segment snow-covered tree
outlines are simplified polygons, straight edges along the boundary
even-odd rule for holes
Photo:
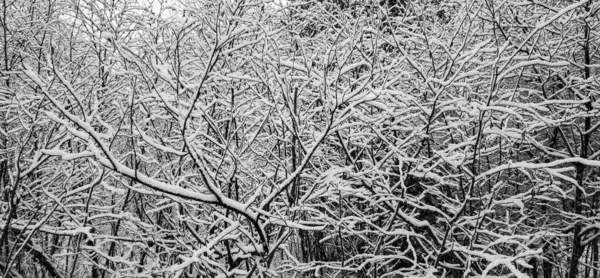
[[[339,277],[598,277],[598,131],[598,37],[600,4],[594,1],[294,1],[141,1],[119,0],[85,1],[50,0],[45,1],[2,1],[2,46],[0,74],[0,182],[1,190],[0,269],[2,277],[278,277],[285,275]]]

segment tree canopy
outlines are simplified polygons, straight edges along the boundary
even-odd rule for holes
[[[542,0],[372,1],[328,0],[295,1],[82,0],[2,0],[0,71],[0,277],[545,277],[599,277],[600,104],[599,1]]]

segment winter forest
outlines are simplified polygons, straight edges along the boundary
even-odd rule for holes
[[[0,0],[0,278],[157,277],[167,278],[228,277],[479,277],[600,278],[600,1],[588,0],[214,0]]]

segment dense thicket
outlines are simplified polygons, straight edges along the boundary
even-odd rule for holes
[[[517,0],[395,1],[156,1],[2,0],[0,74],[0,269],[0,277],[277,277],[283,275],[339,277],[598,277],[600,115],[598,70],[600,66],[598,1]]]

